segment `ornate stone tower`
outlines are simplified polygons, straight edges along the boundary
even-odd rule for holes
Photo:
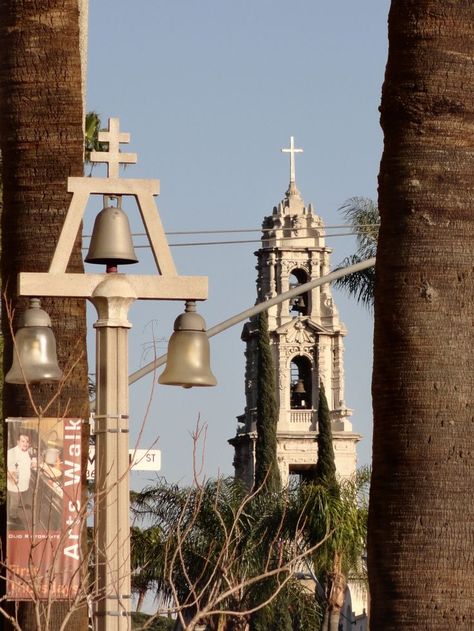
[[[346,332],[333,301],[330,287],[327,283],[291,301],[285,301],[269,309],[269,331],[275,365],[276,395],[279,411],[277,432],[279,468],[283,485],[288,482],[290,473],[303,476],[315,465],[317,458],[317,407],[320,381],[324,384],[331,414],[336,464],[339,476],[350,476],[356,468],[356,444],[361,436],[352,431],[351,414],[344,401],[343,338]],[[306,206],[295,184],[295,153],[303,151],[295,148],[292,136],[289,149],[281,150],[290,154],[290,184],[284,198],[263,221],[262,246],[257,252],[257,303],[271,298],[297,285],[316,279],[329,273],[330,248],[325,246],[323,221],[314,212],[311,204]],[[236,476],[242,479],[250,486],[253,482],[255,453],[257,392],[256,387],[256,319],[245,324],[241,338],[246,344],[245,411],[238,419],[237,435],[229,441],[235,448],[234,464]]]

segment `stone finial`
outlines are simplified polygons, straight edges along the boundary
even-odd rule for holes
[[[108,178],[119,178],[119,164],[133,164],[137,162],[137,153],[124,153],[120,152],[120,144],[124,143],[128,144],[130,141],[130,134],[119,131],[119,118],[109,118],[107,131],[99,131],[98,138],[99,142],[108,142],[108,151],[92,151],[90,157],[90,162],[107,163]]]

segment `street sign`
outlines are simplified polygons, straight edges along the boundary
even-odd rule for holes
[[[131,470],[138,470],[159,471],[161,468],[161,451],[152,449],[129,449],[130,466]],[[88,461],[87,466],[87,479],[92,480],[95,478],[95,445],[89,445]]]
[[[131,461],[131,466],[132,470],[144,470],[159,471],[161,468],[161,450],[141,449],[129,450]]]

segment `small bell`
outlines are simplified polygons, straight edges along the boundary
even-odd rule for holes
[[[218,383],[210,368],[210,350],[209,339],[206,333],[206,326],[204,320],[196,311],[195,301],[186,301],[185,312],[178,316],[174,324],[174,331],[169,342],[166,368],[160,376],[158,382],[165,385],[178,385],[187,388],[195,386],[214,386]]]
[[[298,394],[306,394],[306,389],[305,391],[304,383],[302,379],[299,379],[296,384],[294,390],[295,393]]]
[[[19,320],[19,327],[15,335],[15,344],[13,362],[11,368],[5,377],[5,382],[13,384],[57,382],[63,377],[57,361],[56,342],[51,327],[51,322],[48,314],[40,308],[40,300],[34,297],[30,302],[30,308],[26,310]]]
[[[306,308],[306,303],[302,294],[301,294],[297,296],[296,296],[290,300],[290,309],[291,311],[295,311],[303,314]],[[290,286],[290,289],[294,289],[299,285],[295,284]]]
[[[110,206],[110,196],[104,196],[104,202],[105,206],[96,217],[93,230],[88,253],[84,262],[106,265],[112,267],[119,265],[137,263],[138,261],[134,250],[129,222],[127,216],[121,207],[121,197],[117,197],[118,203],[116,207]]]
[[[291,299],[290,304],[291,311],[304,312],[305,308],[306,308],[306,304],[303,296],[296,296],[295,298]]]

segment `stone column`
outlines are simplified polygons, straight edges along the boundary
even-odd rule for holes
[[[98,631],[128,631],[130,627],[131,598],[129,498],[129,421],[128,384],[128,331],[131,326],[127,318],[129,308],[137,296],[127,279],[120,275],[112,274],[96,287],[91,300],[98,312],[98,319],[94,325],[96,329],[96,381],[97,385],[95,425],[96,447],[95,509],[96,581],[96,627]]]

